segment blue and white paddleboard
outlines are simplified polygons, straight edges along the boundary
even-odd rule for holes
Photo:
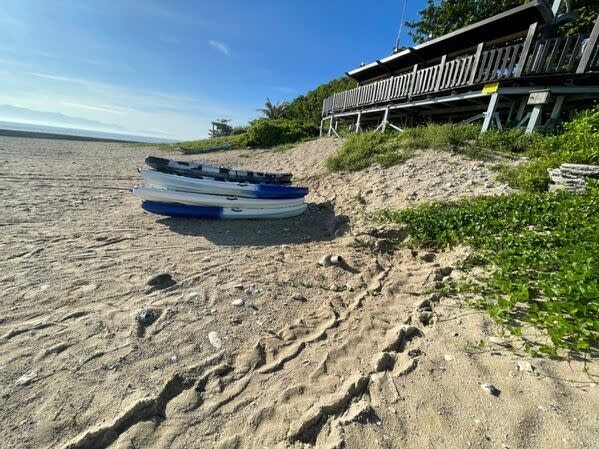
[[[275,199],[284,199],[303,198],[308,192],[308,188],[282,185],[262,184],[253,184],[242,182],[208,180],[163,173],[159,171],[143,169],[139,171],[146,184],[167,190],[216,195],[235,196],[250,198]]]
[[[145,201],[149,201],[169,203],[174,203],[201,206],[233,208],[244,209],[264,209],[281,208],[297,206],[303,204],[303,198],[291,199],[269,199],[247,198],[236,196],[227,196],[206,194],[166,190],[153,187],[138,186],[130,191]]]
[[[261,209],[247,209],[212,207],[187,205],[149,201],[142,201],[142,208],[147,211],[156,214],[174,217],[202,218],[211,219],[268,219],[289,218],[302,214],[306,209],[308,205],[304,204],[297,206],[283,208]]]

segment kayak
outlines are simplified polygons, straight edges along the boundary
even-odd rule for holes
[[[229,196],[236,196],[248,198],[275,199],[286,199],[303,198],[308,192],[308,188],[283,185],[263,184],[254,184],[243,182],[220,181],[194,178],[160,172],[155,170],[141,169],[139,172],[147,185],[158,187],[166,190]]]
[[[212,207],[166,203],[151,201],[142,201],[142,208],[147,211],[156,214],[174,217],[203,218],[212,219],[268,219],[289,218],[299,215],[305,211],[308,205],[304,204],[292,207],[265,209],[251,209]]]
[[[264,209],[281,208],[297,206],[303,204],[303,198],[291,199],[265,199],[247,198],[235,196],[228,196],[204,194],[160,189],[142,186],[138,186],[130,191],[145,201],[150,201],[191,205],[248,209]]]
[[[148,155],[145,159],[145,163],[149,166],[161,172],[180,175],[195,178],[211,177],[220,180],[225,180],[258,183],[281,184],[291,183],[292,173],[276,173],[258,172],[233,169],[205,164],[189,161],[177,161]]]

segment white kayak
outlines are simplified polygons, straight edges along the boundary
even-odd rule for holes
[[[293,207],[266,209],[251,209],[229,208],[188,205],[148,201],[143,201],[141,206],[145,210],[152,213],[166,216],[175,217],[210,219],[278,219],[294,217],[303,213],[307,207],[306,203]]]
[[[254,184],[242,182],[209,180],[164,173],[154,170],[141,169],[139,172],[147,185],[153,186],[167,190],[228,196],[238,196],[248,198],[275,199],[293,199],[302,198],[308,193],[308,189],[304,187],[297,187],[284,185]]]
[[[266,199],[246,198],[235,196],[229,196],[215,195],[166,190],[152,187],[138,186],[130,191],[145,201],[149,201],[190,205],[248,209],[263,209],[284,208],[298,206],[303,204],[303,198],[291,199]]]

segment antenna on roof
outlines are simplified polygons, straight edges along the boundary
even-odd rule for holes
[[[400,44],[403,27],[406,8],[407,2],[407,0],[404,0],[403,8],[402,13],[400,25],[399,29],[395,46],[392,53],[396,53],[400,51]]]

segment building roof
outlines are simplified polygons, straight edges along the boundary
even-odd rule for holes
[[[361,83],[387,75],[409,67],[417,63],[437,58],[445,54],[451,54],[477,45],[481,42],[488,42],[526,30],[530,24],[535,22],[548,23],[553,19],[553,13],[547,3],[543,0],[534,0],[530,2],[431,40],[404,50],[346,73],[348,76]]]

